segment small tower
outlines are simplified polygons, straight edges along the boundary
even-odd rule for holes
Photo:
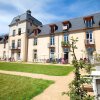
[[[42,23],[33,17],[31,15],[31,11],[29,10],[27,10],[26,13],[19,15],[16,17],[15,16],[9,26],[10,30],[9,35],[9,57],[15,58],[13,59],[16,61],[20,60],[23,61],[27,61],[28,49],[28,38],[29,34],[33,31],[33,27],[38,27],[36,26],[42,25]]]

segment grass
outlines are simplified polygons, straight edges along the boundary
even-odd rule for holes
[[[0,74],[0,100],[29,100],[33,98],[35,96],[39,94],[45,90],[43,89],[45,89],[51,84],[55,82],[51,81],[39,79],[36,79],[25,77],[12,75]]]
[[[16,71],[23,72],[35,73],[42,74],[50,75],[57,76],[61,76],[66,75],[74,69],[72,66],[63,66],[49,65],[45,65],[33,64],[29,64],[15,63],[4,62],[0,62],[0,70]]]

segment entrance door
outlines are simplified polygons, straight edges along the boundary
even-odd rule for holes
[[[54,59],[54,54],[55,50],[56,49],[52,48],[50,50],[50,58],[53,59]]]
[[[17,55],[17,60],[20,60],[20,52],[18,52]]]
[[[64,59],[67,60],[68,58],[68,52],[65,52],[64,55]]]
[[[14,52],[11,53],[11,58],[14,58]]]
[[[66,63],[68,63],[69,55],[68,57],[69,53],[69,52],[68,48],[65,48],[63,49],[64,53],[64,59]]]
[[[37,60],[37,50],[35,50],[37,49],[33,50],[33,61],[36,62]]]

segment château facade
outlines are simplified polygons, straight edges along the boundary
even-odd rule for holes
[[[97,13],[82,17],[75,18],[67,20],[60,22],[52,23],[44,25],[39,21],[33,17],[32,18],[31,11],[29,10],[25,13],[16,17],[14,17],[9,26],[9,34],[8,34],[1,36],[0,37],[0,56],[1,60],[4,59],[13,58],[15,62],[16,61],[20,61],[37,62],[50,62],[54,59],[56,59],[59,63],[59,61],[63,60],[64,63],[71,63],[72,59],[71,51],[70,53],[69,51],[70,47],[66,44],[69,42],[70,42],[71,37],[76,38],[78,38],[77,47],[77,48],[75,51],[77,58],[78,59],[82,58],[92,59],[94,51],[95,52],[100,53],[100,43],[99,45],[100,39],[100,13]]]

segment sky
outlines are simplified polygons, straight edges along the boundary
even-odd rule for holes
[[[95,13],[100,12],[100,0],[0,0],[0,34],[4,34],[9,33],[9,26],[8,26],[11,22],[13,18],[19,15],[24,13],[28,10],[31,10],[32,12],[32,16],[39,20],[40,21],[44,24],[52,23],[60,21],[67,20],[73,18],[87,15]]]

